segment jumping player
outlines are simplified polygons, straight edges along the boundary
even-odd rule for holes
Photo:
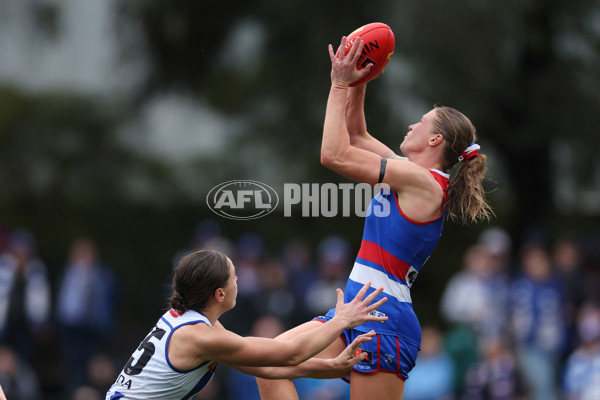
[[[282,340],[252,337],[241,337],[225,329],[217,320],[221,315],[235,306],[237,294],[237,280],[233,263],[224,255],[216,251],[200,250],[186,255],[176,266],[173,281],[173,291],[170,300],[171,309],[164,314],[129,359],[116,381],[107,392],[106,400],[129,399],[148,400],[152,399],[171,400],[190,399],[210,381],[218,361],[247,373],[266,378],[294,378],[329,371],[338,372],[351,369],[365,355],[354,356],[359,345],[371,339],[375,332],[362,335],[353,343],[335,357],[328,360],[310,358],[331,344],[343,331],[368,321],[383,322],[388,318],[368,315],[374,310],[384,304],[387,299],[383,298],[372,304],[373,299],[382,293],[383,288],[379,288],[364,298],[371,283],[366,284],[349,303],[344,303],[343,292],[339,288],[335,316],[316,331],[298,335],[290,340]]]
[[[382,191],[372,200],[366,219],[362,243],[347,283],[345,295],[351,297],[359,291],[364,282],[370,281],[383,288],[390,301],[377,309],[373,314],[390,318],[385,324],[369,322],[344,332],[341,337],[318,356],[329,357],[338,353],[358,335],[375,329],[377,336],[359,349],[369,357],[356,364],[351,372],[351,396],[353,400],[377,399],[381,400],[402,399],[405,380],[415,363],[421,340],[420,325],[412,307],[410,288],[422,267],[438,243],[446,216],[465,222],[473,222],[490,217],[492,211],[485,201],[482,181],[486,172],[486,156],[479,153],[474,126],[467,117],[453,108],[437,107],[423,115],[420,121],[410,126],[399,148],[406,157],[400,157],[368,133],[364,113],[365,85],[348,87],[369,72],[370,67],[357,71],[356,65],[364,44],[359,38],[355,40],[348,54],[344,55],[347,38],[343,37],[336,56],[330,44],[329,53],[332,65],[331,82],[322,138],[321,164],[353,180],[374,185],[382,182],[390,188]],[[285,400],[298,398],[292,382],[283,380],[268,381],[257,379],[262,400]],[[280,339],[287,339],[317,328],[334,316],[335,309],[327,314],[282,334]],[[388,213],[375,213],[375,208],[388,203]],[[460,165],[451,181],[449,172],[456,163]]]

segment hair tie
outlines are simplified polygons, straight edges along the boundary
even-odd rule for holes
[[[479,153],[480,146],[474,142],[471,142],[468,147],[464,150],[458,158],[459,162],[464,160],[468,160],[480,154]]]

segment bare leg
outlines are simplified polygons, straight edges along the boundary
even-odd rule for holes
[[[351,400],[370,400],[374,399],[381,400],[402,400],[404,387],[404,381],[399,378],[396,374],[392,373],[380,372],[370,375],[351,372]]]
[[[294,385],[291,380],[272,380],[257,378],[257,382],[260,395],[262,400],[298,400],[298,396]],[[288,340],[303,332],[311,330],[321,325],[320,321],[310,321],[283,333],[277,337],[277,339]],[[342,339],[338,338],[328,347],[316,356],[322,358],[335,358],[347,347]]]

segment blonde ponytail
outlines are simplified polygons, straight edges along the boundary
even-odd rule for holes
[[[475,223],[484,220],[489,220],[493,214],[493,211],[485,199],[485,191],[483,187],[483,181],[487,172],[487,162],[485,154],[480,154],[467,160],[460,161],[456,171],[456,175],[452,177],[448,189],[446,208],[450,219],[464,223]]]
[[[465,158],[465,149],[471,149],[476,139],[476,131],[474,126],[468,118],[454,108],[442,106],[436,106],[435,132],[441,134],[444,138],[446,145],[444,156],[444,169],[449,170],[459,161],[459,165],[450,181],[445,207],[450,219],[464,223],[472,223],[484,220],[488,220],[494,215],[492,209],[486,201],[483,183],[487,173],[487,163],[486,156],[478,152],[479,146],[476,146],[477,150]]]

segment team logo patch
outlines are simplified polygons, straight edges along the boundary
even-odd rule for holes
[[[419,272],[415,267],[411,266],[406,275],[405,280],[406,282],[408,287],[411,288],[412,285],[416,279]]]

